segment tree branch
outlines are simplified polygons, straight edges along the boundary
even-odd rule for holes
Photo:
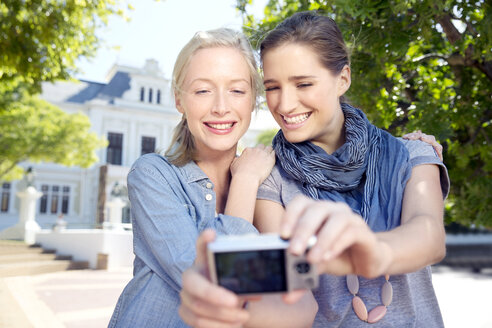
[[[478,61],[477,60],[474,64],[474,66],[484,73],[488,78],[488,79],[492,81],[492,61],[484,62],[482,63]]]
[[[411,61],[414,62],[418,62],[423,61],[427,59],[437,58],[438,59],[442,59],[446,61],[448,61],[448,57],[443,56],[443,55],[432,53],[430,54],[425,54],[416,58]]]
[[[21,162],[14,162],[14,163],[4,170],[2,171],[4,172],[0,172],[0,181],[2,181],[2,177],[4,176],[10,171],[19,163]]]
[[[461,39],[462,35],[454,25],[452,22],[452,18],[451,15],[446,13],[437,17],[437,20],[443,29],[447,37],[451,44],[453,44],[457,41]]]

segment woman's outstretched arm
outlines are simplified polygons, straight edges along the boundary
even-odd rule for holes
[[[345,204],[326,201],[315,201],[303,196],[297,198],[288,205],[282,221],[281,232],[283,237],[291,239],[290,249],[295,255],[305,251],[308,239],[313,235],[317,235],[319,241],[308,251],[308,260],[318,265],[319,272],[341,275],[356,274],[371,278],[386,274],[398,274],[412,272],[439,261],[445,256],[445,235],[443,223],[443,200],[439,177],[439,168],[435,165],[418,165],[412,171],[412,175],[405,189],[400,226],[390,231],[377,233],[372,232],[365,222]]]

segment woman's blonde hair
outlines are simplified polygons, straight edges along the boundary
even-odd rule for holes
[[[227,47],[237,49],[243,55],[250,70],[253,106],[256,106],[257,100],[262,88],[262,82],[258,71],[257,62],[255,55],[249,42],[245,36],[240,32],[225,28],[213,29],[215,30],[197,32],[191,40],[183,47],[178,56],[174,66],[172,80],[172,90],[175,97],[180,97],[181,90],[191,58],[200,49],[219,47]],[[174,130],[174,134],[169,147],[166,151],[165,155],[171,163],[178,166],[182,166],[191,161],[196,159],[196,151],[193,137],[187,125],[186,117],[183,115],[181,120]]]

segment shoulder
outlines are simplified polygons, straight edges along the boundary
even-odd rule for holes
[[[278,190],[280,190],[287,185],[293,181],[289,176],[287,172],[283,169],[279,163],[277,163],[273,168],[269,177],[267,178],[270,183],[270,184],[275,185]]]
[[[405,146],[409,152],[410,158],[411,159],[412,159],[423,156],[435,157],[438,161],[439,159],[433,147],[429,144],[425,142],[418,140],[408,140],[400,138],[398,138]]]
[[[439,169],[440,173],[440,180],[443,197],[444,199],[449,195],[450,181],[448,171],[445,165],[440,159],[431,144],[418,140],[410,140],[400,139],[409,151],[410,159],[410,163],[412,168],[419,165],[432,164],[437,165]]]
[[[259,188],[257,198],[271,200],[279,203],[285,206],[287,204],[294,198],[297,194],[302,193],[302,187],[300,182],[293,179],[289,177],[289,176],[279,163],[277,163],[272,170],[270,175]]]
[[[163,179],[169,175],[177,170],[177,167],[172,164],[163,156],[159,154],[155,153],[150,153],[141,156],[136,160],[132,166],[128,175],[129,180],[133,177],[141,177],[145,176],[159,179]]]
[[[157,153],[149,153],[141,156],[136,160],[132,166],[132,169],[141,167],[159,165],[173,166],[165,157]]]

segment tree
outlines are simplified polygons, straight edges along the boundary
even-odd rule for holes
[[[76,70],[76,61],[81,57],[92,57],[101,42],[95,34],[96,29],[105,26],[109,17],[115,14],[124,15],[123,9],[118,8],[119,0],[96,0],[90,1],[68,0],[64,1],[44,0],[1,0],[0,5],[0,47],[2,51],[0,55],[0,92],[7,90],[12,90],[21,83],[31,91],[40,91],[41,81],[68,80]]]
[[[69,0],[64,1],[44,0],[1,0],[0,5],[0,80],[0,181],[19,178],[22,171],[17,165],[20,161],[44,161],[86,167],[97,161],[95,150],[106,143],[89,132],[90,124],[88,118],[81,114],[68,114],[53,106],[39,99],[34,95],[41,91],[41,84],[46,81],[67,80],[76,72],[76,61],[81,57],[92,57],[101,43],[95,33],[96,29],[105,25],[109,16],[116,14],[124,16],[123,10],[118,7],[120,0],[97,0],[91,1]]]
[[[446,205],[446,221],[492,227],[492,9],[490,1],[480,0],[413,1],[407,0],[376,1],[368,0],[331,0],[321,1],[299,0],[270,0],[265,8],[265,16],[260,22],[247,12],[249,0],[237,0],[237,8],[242,12],[245,25],[244,32],[248,34],[253,44],[257,45],[265,33],[277,25],[280,21],[298,11],[315,10],[333,18],[340,27],[351,50],[352,85],[348,97],[353,104],[363,109],[374,123],[395,135],[419,129],[436,136],[444,147],[444,155],[451,179],[451,192]]]
[[[0,180],[9,180],[15,178],[19,178],[23,171],[17,164],[28,160],[32,162],[49,161],[69,166],[76,165],[87,167],[97,161],[95,149],[106,145],[106,141],[99,139],[96,134],[90,132],[90,122],[87,116],[79,113],[70,115],[55,106],[34,96],[25,95],[22,102],[11,102],[9,109],[0,115],[0,129],[1,133],[0,144]]]
[[[278,130],[279,129],[268,129],[270,130],[266,130],[259,134],[256,139],[257,145],[260,144],[264,144],[262,145],[268,146],[272,144],[272,141],[275,135],[277,134]]]

